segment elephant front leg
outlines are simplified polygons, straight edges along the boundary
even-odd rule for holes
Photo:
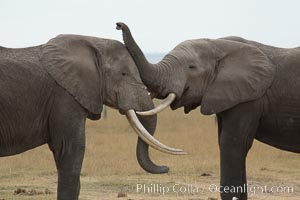
[[[50,138],[48,143],[50,148],[53,153],[57,169],[58,175],[57,200],[78,200],[80,189],[80,175],[85,149],[85,131],[86,111],[71,97],[68,98],[60,98],[58,105],[55,105],[49,120]]]
[[[70,147],[65,147],[70,149],[68,150],[61,155],[55,155],[56,164],[58,173],[58,178],[57,199],[60,200],[77,200],[79,195],[80,189],[80,175],[82,164],[84,153],[84,145],[80,145],[74,144],[70,145],[69,143]]]
[[[60,138],[59,140],[53,141],[49,144],[54,156],[58,174],[58,178],[57,197],[58,200],[78,200],[80,189],[80,176],[83,160],[85,149],[85,140],[84,131],[79,129],[74,132],[69,136],[65,132],[65,137]]]
[[[235,144],[235,142],[230,140],[234,140],[234,138],[230,138],[226,139],[221,136],[220,147],[221,169],[221,174],[220,189],[222,200],[230,200],[235,199],[234,196],[240,200],[247,200],[247,190],[246,175],[246,166],[245,168],[246,153],[244,149],[242,148],[240,144]]]
[[[246,157],[248,152],[252,145],[258,127],[261,114],[260,104],[254,106],[249,103],[247,104],[242,104],[231,110],[225,111],[224,113],[218,114],[219,138],[221,173],[220,189],[222,200],[233,200],[231,199],[247,200],[246,162]]]

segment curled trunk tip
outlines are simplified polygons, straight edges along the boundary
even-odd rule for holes
[[[125,23],[121,22],[117,22],[116,25],[117,25],[116,28],[118,30],[123,30],[123,28],[127,28],[128,30],[128,27]]]

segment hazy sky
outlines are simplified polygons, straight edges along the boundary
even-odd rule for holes
[[[277,46],[286,47],[300,46],[300,1],[296,0],[176,0],[109,0],[105,1],[99,0],[75,0],[71,1],[63,0],[0,0],[0,46],[17,47],[23,47],[45,43],[51,38],[61,33],[68,33],[90,35],[100,37],[122,40],[121,33],[114,28],[117,21],[122,21],[128,24],[133,34],[144,52],[168,52],[179,43],[185,40],[195,38],[214,38],[235,35]]]

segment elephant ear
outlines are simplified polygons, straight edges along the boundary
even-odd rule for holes
[[[214,47],[218,59],[215,70],[216,70],[216,75],[215,79],[203,96],[201,107],[201,112],[207,115],[221,112],[241,103],[257,99],[263,95],[270,86],[273,80],[275,72],[275,67],[265,54],[257,48],[253,46],[238,42],[218,39],[216,40],[211,40],[211,42]]]
[[[101,67],[101,58],[97,48],[94,47],[92,42],[95,38],[85,36],[71,35],[60,35],[55,38],[51,39],[48,43],[44,45],[42,49],[41,60],[43,66],[48,73],[54,78],[56,82],[72,95],[88,112],[88,117],[91,119],[99,119],[102,110],[103,96],[103,77]]]

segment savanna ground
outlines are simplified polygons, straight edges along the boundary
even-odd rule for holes
[[[219,183],[219,152],[217,142],[217,129],[214,118],[201,115],[198,109],[185,116],[181,110],[174,112],[168,110],[160,114],[156,133],[156,137],[170,146],[185,149],[189,154],[184,156],[170,156],[151,149],[151,156],[157,164],[164,164],[170,166],[170,173],[162,175],[154,175],[144,172],[139,166],[135,158],[136,135],[129,125],[125,116],[121,116],[117,111],[109,109],[107,119],[94,122],[87,120],[87,145],[81,177],[81,200],[118,199],[134,200],[141,199],[182,199],[197,200],[220,199],[218,192],[209,192],[209,185]],[[55,166],[52,155],[47,145],[43,146],[16,156],[0,158],[0,200],[45,200],[51,200],[56,198],[56,190],[57,180]],[[249,194],[249,199],[258,200],[266,199],[273,200],[298,200],[300,193],[300,155],[281,151],[261,143],[255,142],[248,156],[247,161],[248,185],[268,186],[268,190],[264,192],[259,191]],[[160,193],[137,192],[137,184],[145,184],[151,186],[150,184],[157,184],[162,187],[168,187],[171,191],[164,195]],[[179,190],[179,186],[186,187],[191,184],[195,187],[199,187],[199,191],[181,192],[173,192],[171,187],[176,186],[175,190]],[[273,186],[288,186],[293,187],[293,192],[272,192],[269,188]],[[118,194],[126,196],[117,198]]]

